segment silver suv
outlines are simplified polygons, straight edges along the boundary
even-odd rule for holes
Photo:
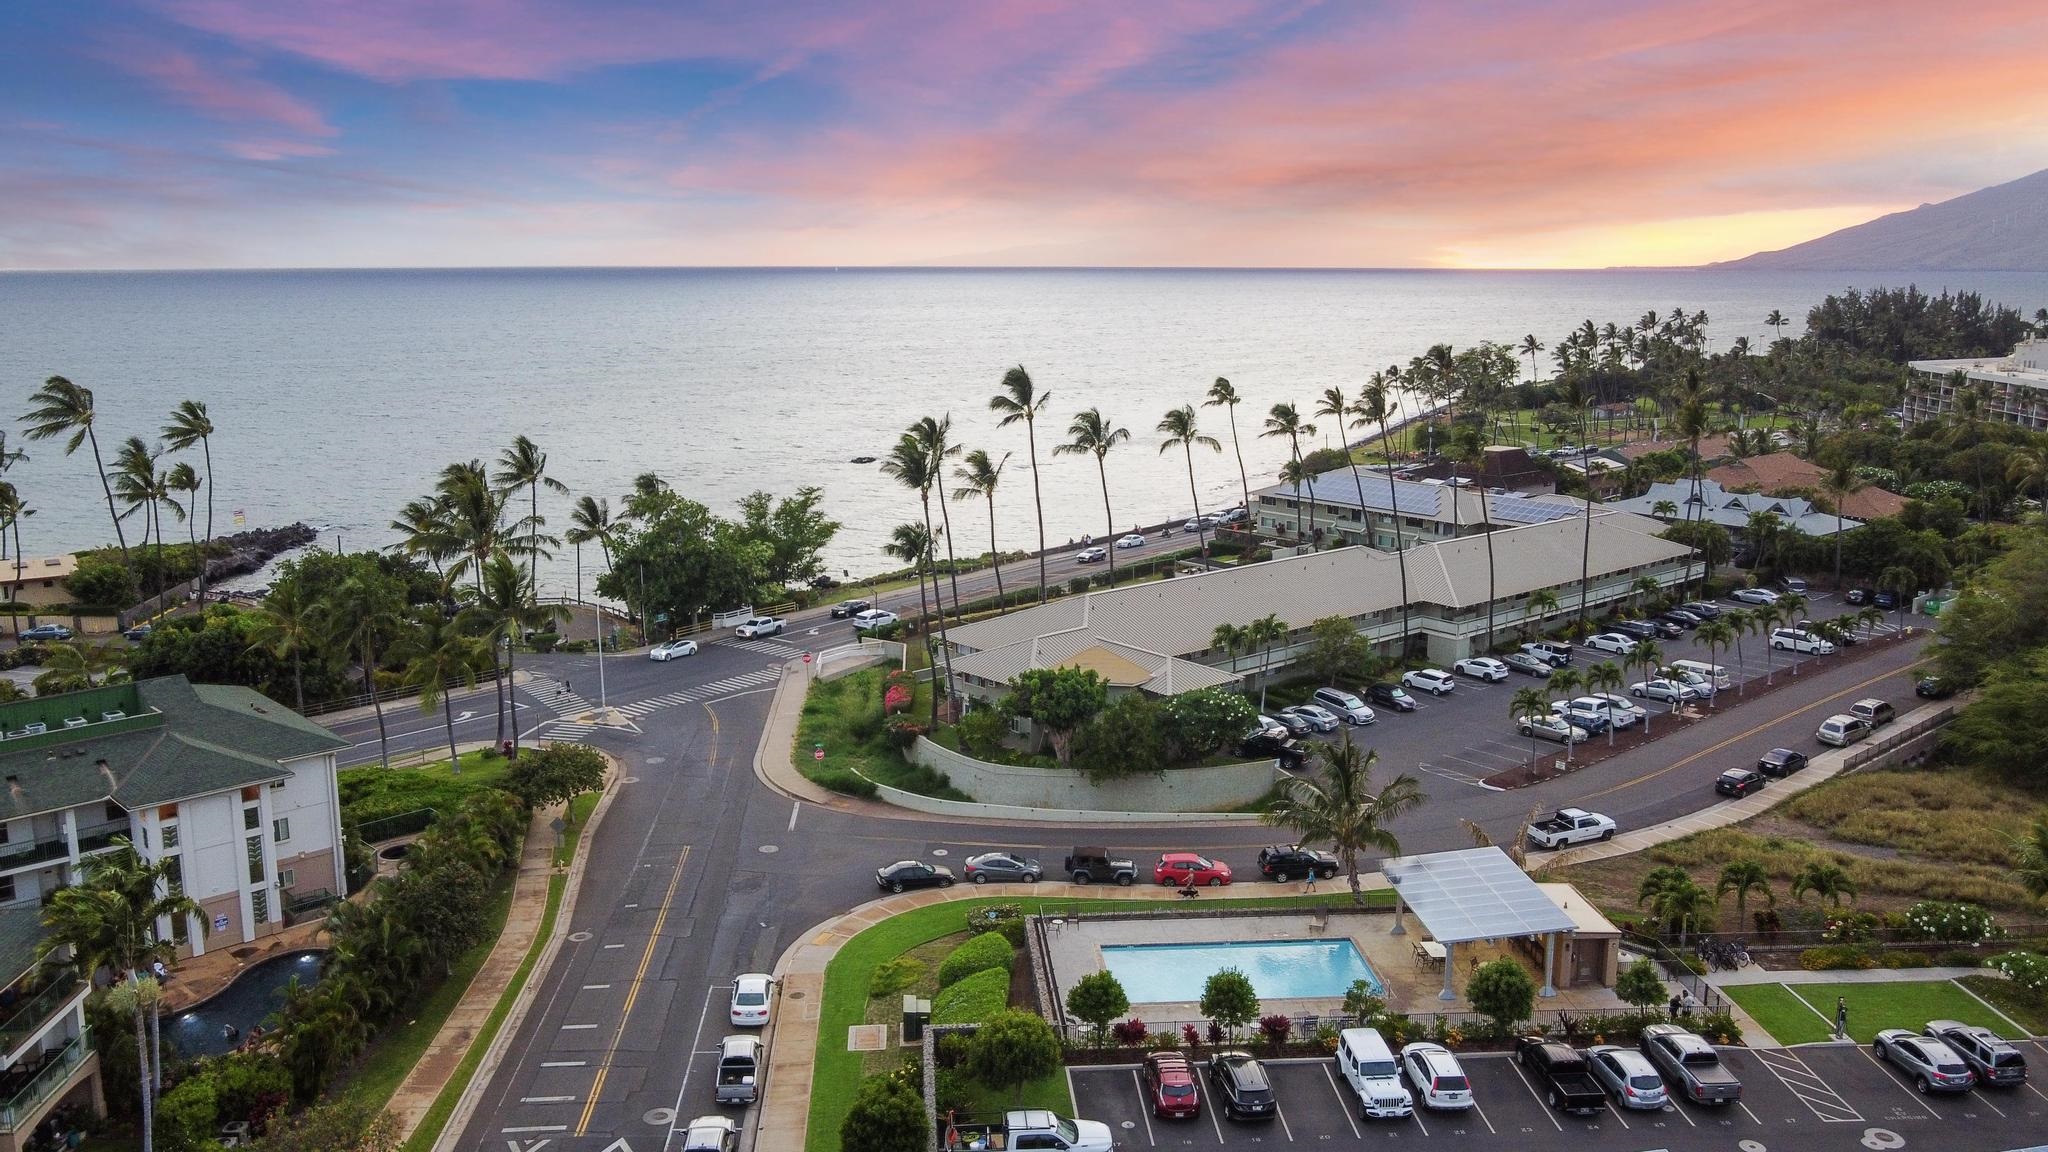
[[[1871,731],[1869,723],[1861,718],[1845,714],[1836,714],[1823,721],[1816,731],[1816,740],[1820,743],[1837,747],[1846,747],[1867,737]]]
[[[1918,1035],[1904,1029],[1884,1029],[1875,1036],[1874,1049],[1879,1057],[1895,1066],[1912,1079],[1922,1094],[1934,1091],[1963,1092],[1971,1088],[1975,1081],[1975,1075],[1959,1054],[1942,1040]]]
[[[2027,1081],[2027,1066],[2024,1056],[2019,1049],[1988,1029],[1951,1020],[1934,1020],[1925,1025],[1925,1034],[1945,1043],[1971,1067],[1981,1084],[2004,1087],[2015,1087]]]
[[[1376,714],[1360,697],[1343,689],[1332,687],[1324,687],[1316,690],[1311,698],[1313,703],[1333,713],[1347,723],[1357,726],[1369,725],[1376,722]]]

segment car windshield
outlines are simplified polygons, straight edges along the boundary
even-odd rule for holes
[[[1396,1074],[1395,1065],[1390,1061],[1362,1061],[1359,1065],[1360,1074],[1367,1077],[1391,1077]]]
[[[1161,1087],[1161,1091],[1164,1096],[1176,1098],[1183,1098],[1193,1096],[1195,1092],[1194,1086],[1187,1084],[1168,1084]]]
[[[1993,1053],[1989,1061],[1994,1067],[2009,1068],[2025,1068],[2025,1061],[2022,1055],[2016,1051],[2006,1051]]]
[[[1079,1134],[1077,1126],[1069,1119],[1054,1115],[1054,1127],[1063,1141],[1070,1145],[1079,1142]]]

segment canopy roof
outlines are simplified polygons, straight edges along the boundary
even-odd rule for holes
[[[1395,890],[1435,939],[1445,943],[1525,937],[1572,930],[1577,926],[1574,918],[1560,907],[1498,847],[1487,847],[1387,859],[1380,868]]]

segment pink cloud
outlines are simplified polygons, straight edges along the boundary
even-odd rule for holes
[[[317,109],[274,84],[249,74],[245,68],[231,63],[203,62],[188,53],[157,43],[126,39],[112,43],[105,54],[120,68],[146,80],[180,102],[221,121],[275,124],[309,136],[333,136],[336,131]]]

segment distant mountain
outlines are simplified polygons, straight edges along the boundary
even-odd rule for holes
[[[1872,220],[1782,250],[1758,253],[1741,259],[1708,266],[1720,269],[1844,271],[1979,270],[2048,271],[2048,169],[2014,181]]]

